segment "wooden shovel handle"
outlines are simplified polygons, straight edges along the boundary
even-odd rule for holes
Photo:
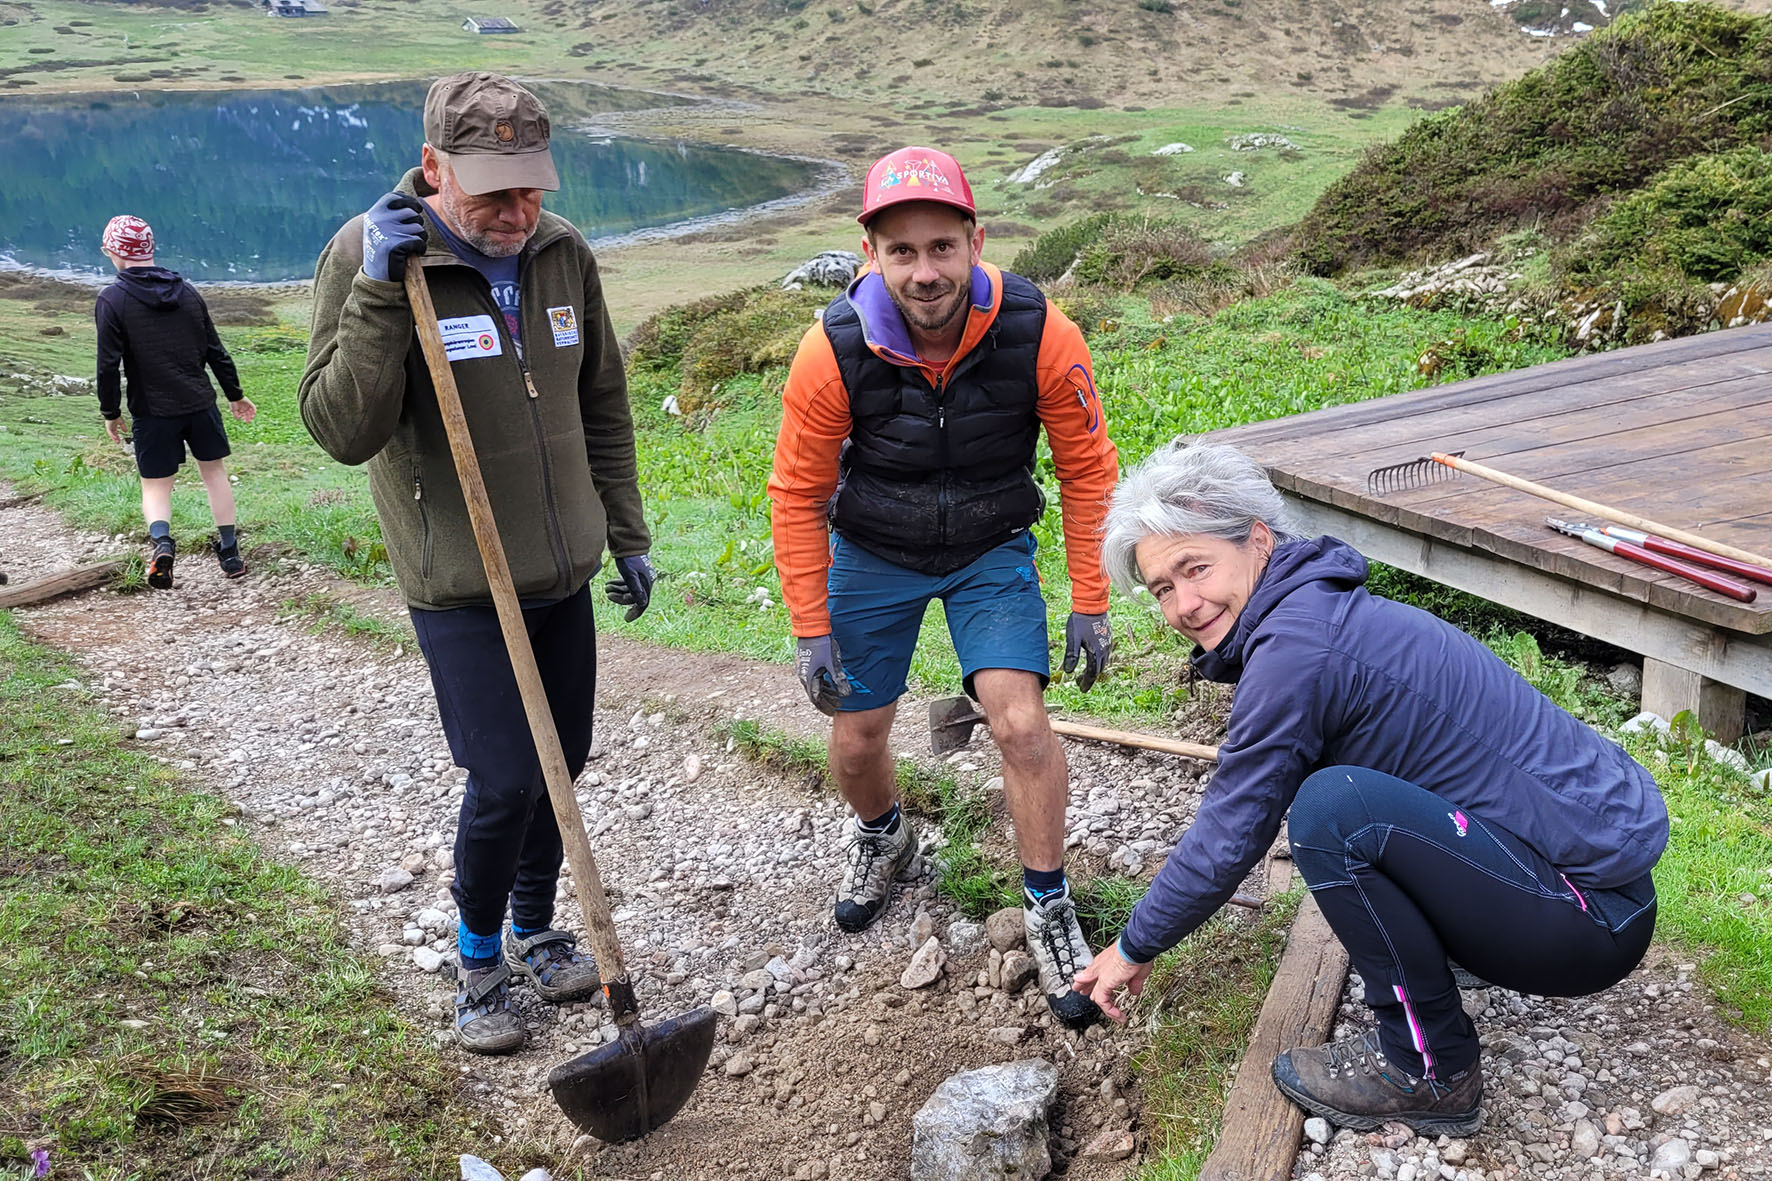
[[[590,944],[613,1018],[622,1025],[636,1021],[638,1014],[608,902],[567,767],[478,462],[421,262],[409,259],[404,281],[420,343],[431,377],[475,538],[481,553],[493,599],[573,877]]]
[[[1772,566],[1772,559],[1651,520],[1626,511],[1571,495],[1463,458],[1435,452],[1429,458],[1446,466],[1573,508],[1586,514],[1680,542],[1705,551],[1759,566]]]
[[[1218,747],[1118,730],[1091,726],[1053,718],[1050,728],[1057,734],[1164,752],[1206,761],[1217,762]]]

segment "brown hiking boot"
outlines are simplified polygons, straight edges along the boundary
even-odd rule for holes
[[[1461,1072],[1446,1079],[1418,1078],[1385,1057],[1374,1031],[1319,1047],[1295,1049],[1278,1055],[1271,1071],[1279,1089],[1304,1109],[1339,1126],[1360,1131],[1375,1129],[1390,1121],[1403,1123],[1419,1134],[1461,1136],[1475,1133],[1481,1126],[1482,1073],[1480,1060]]]

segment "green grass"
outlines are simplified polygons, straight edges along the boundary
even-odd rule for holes
[[[453,1167],[453,1155],[486,1143],[499,1128],[458,1096],[455,1069],[392,1008],[371,964],[350,950],[330,896],[296,870],[273,862],[242,832],[227,801],[190,790],[168,769],[133,749],[62,656],[24,641],[8,613],[0,613],[0,787],[7,822],[0,826],[0,1107],[6,1114],[0,1169],[19,1165],[29,1146],[48,1147],[56,1175],[120,1178],[373,1176],[431,1178]]]
[[[1146,1029],[1150,1045],[1134,1059],[1144,1091],[1151,1155],[1137,1175],[1141,1181],[1193,1181],[1216,1141],[1226,1098],[1283,951],[1286,933],[1303,892],[1299,889],[1271,904],[1257,916],[1221,913],[1160,959],[1130,1020]]]
[[[378,616],[367,614],[332,592],[320,591],[283,601],[283,611],[292,616],[306,616],[310,621],[310,630],[314,635],[330,629],[351,637],[367,639],[382,648],[390,649],[416,644],[416,638],[409,621],[403,619],[392,622]]]

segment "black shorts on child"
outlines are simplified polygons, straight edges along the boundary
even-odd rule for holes
[[[174,476],[184,460],[187,441],[192,458],[202,461],[218,460],[230,455],[230,446],[219,408],[213,404],[206,409],[189,414],[169,417],[137,416],[132,421],[133,443],[140,475],[144,478],[164,478]]]

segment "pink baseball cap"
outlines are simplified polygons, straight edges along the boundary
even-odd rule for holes
[[[151,227],[143,220],[132,215],[118,215],[110,220],[105,229],[102,240],[102,249],[128,261],[145,261],[154,257],[154,236]]]
[[[892,205],[915,201],[929,201],[950,205],[977,219],[972,191],[957,161],[949,154],[928,147],[908,146],[888,153],[873,164],[865,182],[862,211],[857,220],[864,225],[881,210]]]

